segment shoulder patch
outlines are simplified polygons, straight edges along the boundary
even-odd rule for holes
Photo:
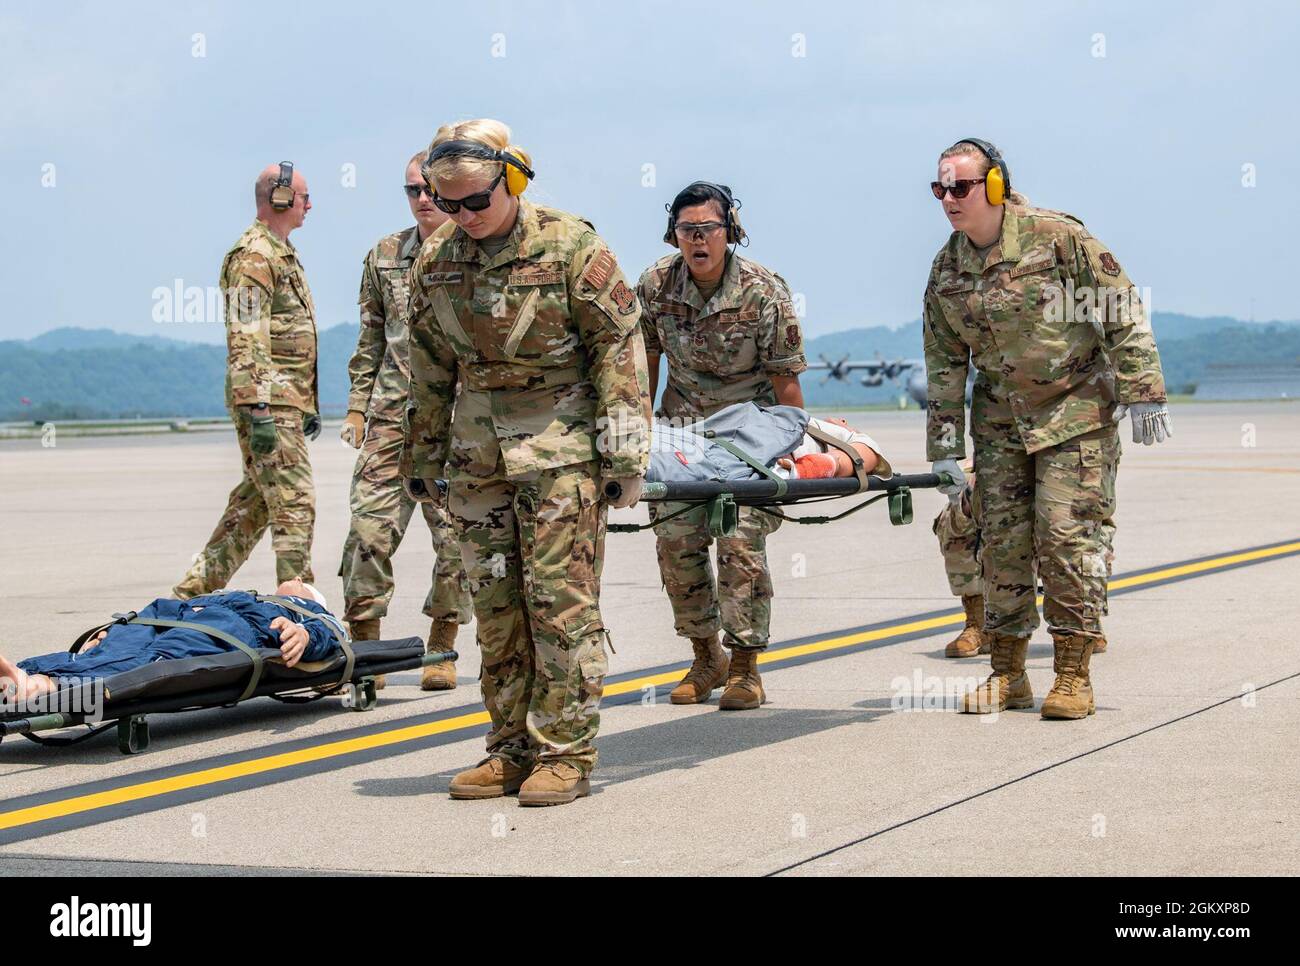
[[[1106,273],[1112,276],[1118,276],[1121,270],[1117,261],[1109,251],[1099,253],[1099,260],[1102,270]]]
[[[792,351],[798,349],[801,342],[800,327],[796,324],[792,323],[785,326],[784,342],[786,349]]]
[[[635,310],[636,304],[636,296],[621,279],[616,284],[611,292],[610,296],[618,307],[620,314],[625,315],[631,314]]]
[[[589,287],[598,291],[603,290],[616,269],[617,265],[613,256],[607,249],[602,247],[598,254],[592,259],[582,276],[583,282]]]

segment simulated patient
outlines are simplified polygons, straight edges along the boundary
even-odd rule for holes
[[[137,613],[140,618],[183,621],[210,626],[254,648],[278,648],[286,666],[325,659],[336,651],[338,644],[332,628],[339,625],[316,588],[297,579],[280,584],[275,595],[292,599],[294,603],[323,617],[320,621],[306,618],[277,603],[257,600],[251,592],[235,591],[206,595],[187,600],[157,599]],[[155,662],[235,651],[233,644],[196,629],[119,623],[110,626],[87,641],[78,653],[58,652],[14,662],[0,655],[0,699],[9,702],[28,700],[57,688],[60,677],[74,677],[81,681],[110,676]]]
[[[853,464],[844,452],[805,434],[802,443],[788,455],[779,458],[774,469],[776,475],[792,479],[809,479],[847,477],[855,476]],[[886,478],[893,474],[890,465],[880,454],[878,446],[871,437],[849,426],[842,417],[824,418],[812,417],[809,421],[810,426],[852,447],[862,459],[864,472]]]
[[[762,463],[774,475],[786,479],[819,479],[855,476],[853,461],[845,449],[852,450],[862,462],[865,473],[888,479],[893,472],[875,441],[840,418],[818,418],[795,406],[763,406],[750,402],[726,407],[704,420],[680,423],[660,419],[654,423],[649,467],[645,479],[654,482],[678,482],[712,480],[743,480],[756,476],[755,463]]]

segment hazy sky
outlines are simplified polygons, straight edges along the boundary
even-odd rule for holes
[[[605,235],[630,279],[665,252],[663,204],[690,179],[723,180],[742,198],[751,256],[781,273],[806,302],[808,334],[916,319],[929,264],[949,230],[928,189],[938,151],[960,136],[982,136],[1002,146],[1017,186],[1039,205],[1072,211],[1112,248],[1158,310],[1261,318],[1300,318],[1296,289],[1297,95],[1300,14],[1295,3],[640,3],[430,3],[391,7],[358,3],[27,3],[6,1],[0,17],[0,256],[4,296],[0,338],[23,338],[66,324],[212,341],[224,338],[220,322],[153,322],[156,287],[215,285],[223,253],[253,218],[251,183],[262,165],[290,158],[308,178],[314,209],[293,239],[304,259],[322,327],[355,318],[360,259],[377,238],[411,223],[400,187],[404,161],[446,120],[492,115],[509,123],[539,172],[529,197],[583,214]],[[1243,165],[1253,165],[1256,187],[1243,187]]]

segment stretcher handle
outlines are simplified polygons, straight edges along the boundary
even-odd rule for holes
[[[0,736],[27,734],[39,731],[61,729],[77,723],[76,716],[62,713],[53,713],[8,721],[0,723]]]

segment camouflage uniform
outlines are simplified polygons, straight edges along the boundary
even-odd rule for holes
[[[978,555],[981,535],[978,520],[977,501],[973,492],[967,488],[968,498],[957,503],[946,502],[931,527],[938,538],[951,593],[958,597],[983,595],[984,587]],[[968,513],[967,501],[970,505]]]
[[[976,493],[968,487],[966,500],[956,504],[946,502],[933,522],[932,529],[938,538],[951,593],[959,597],[971,595],[984,596],[984,587],[979,554],[981,535],[979,520],[979,503]],[[1114,521],[1108,516],[1101,524],[1099,535],[1103,541],[1108,577],[1112,574]],[[1104,598],[1101,614],[1109,613]]]
[[[1154,335],[1131,283],[1112,254],[1070,215],[1008,204],[999,241],[982,260],[964,233],[955,232],[936,258],[926,287],[924,338],[929,387],[927,453],[930,460],[964,457],[964,387],[969,362],[977,366],[971,416],[983,540],[986,630],[1019,637],[1028,636],[1038,624],[1034,578],[1035,562],[1046,593],[1045,616],[1050,629],[1097,636],[1105,606],[1120,446],[1113,417],[1116,403],[1163,402],[1166,396]],[[1073,300],[1086,290],[1112,300],[1105,311],[1076,309]]]
[[[777,404],[771,376],[795,376],[807,369],[801,328],[785,280],[762,266],[732,254],[719,288],[705,304],[680,253],[662,258],[643,273],[637,287],[647,353],[668,358],[668,381],[657,416],[685,419],[704,418],[733,403],[752,401],[764,406]],[[655,526],[661,576],[671,601],[679,637],[711,638],[723,629],[727,645],[760,650],[768,644],[773,587],[765,553],[766,536],[780,527],[779,517],[742,507],[735,535],[718,539],[718,574],[716,588],[709,556],[710,538],[703,508]],[[680,504],[652,504],[654,520],[681,508]]]
[[[295,247],[256,220],[225,256],[219,281],[225,297],[228,352],[226,403],[235,426],[244,467],[242,481],[231,492],[226,510],[202,552],[172,594],[184,600],[225,587],[270,526],[278,581],[299,578],[314,581],[310,556],[315,517],[315,494],[302,423],[304,413],[318,413],[316,328],[312,298]],[[255,454],[250,447],[251,418],[246,407],[266,402],[276,425],[278,447],[270,454]]]
[[[648,379],[636,301],[611,253],[589,223],[567,213],[521,200],[517,221],[502,250],[492,256],[450,221],[426,241],[412,271],[410,346],[411,392],[402,473],[430,487],[446,463],[449,503],[474,601],[482,663],[481,686],[492,724],[486,741],[489,753],[526,769],[537,759],[568,762],[587,776],[597,762],[594,742],[606,669],[605,632],[598,605],[606,510],[599,492],[599,476],[640,477],[648,464]]]
[[[407,317],[409,306],[408,274],[421,245],[416,226],[382,238],[364,259],[359,299],[361,327],[357,348],[348,366],[352,385],[347,410],[366,415],[366,435],[354,469],[350,492],[351,521],[339,571],[344,587],[345,619],[351,622],[384,618],[395,587],[391,559],[402,541],[416,503],[404,490],[399,468],[403,437],[402,422],[408,396]],[[422,612],[434,620],[468,623],[472,610],[457,543],[444,509],[425,502],[420,507],[430,531],[436,558],[431,587]]]

